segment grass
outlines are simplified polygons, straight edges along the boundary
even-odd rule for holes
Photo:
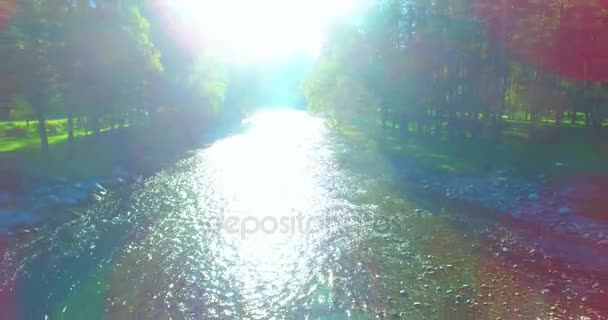
[[[126,150],[129,147],[124,138],[125,133],[124,129],[111,133],[108,128],[103,129],[99,137],[88,136],[83,129],[74,128],[75,143],[71,147],[68,143],[67,124],[67,119],[47,120],[49,147],[50,151],[49,155],[44,155],[40,150],[40,143],[37,130],[37,121],[31,121],[28,127],[25,121],[0,122],[0,170],[41,177],[60,176],[71,178],[91,177],[107,174],[119,162],[124,160]],[[19,135],[8,134],[12,129]],[[135,134],[134,130],[130,130],[129,135]]]
[[[39,148],[40,141],[38,134],[37,121],[30,121],[29,128],[25,121],[5,121],[0,123],[0,153],[9,152],[24,149]],[[67,130],[67,119],[47,120],[48,134],[49,145],[62,143],[66,141],[68,137]],[[74,133],[75,137],[85,136],[84,130],[75,127]],[[10,130],[18,131],[18,135],[10,135]]]
[[[135,172],[141,172],[158,166],[158,164],[173,160],[189,148],[205,142],[197,132],[192,138],[186,129],[191,126],[182,123],[178,125],[172,124],[160,124],[156,127],[147,126],[129,126],[118,129],[104,128],[98,136],[88,135],[81,129],[75,131],[75,141],[71,146],[68,142],[65,129],[67,120],[49,120],[49,127],[53,127],[53,132],[49,136],[49,155],[41,153],[36,123],[31,123],[28,129],[25,122],[0,122],[0,171],[44,178],[61,176],[75,179],[104,176],[111,172],[117,165],[129,167]],[[27,135],[19,137],[10,137],[5,134],[10,128],[26,128]],[[213,126],[206,126],[209,131]]]
[[[114,157],[109,150],[101,150],[103,147],[90,142],[91,137],[86,135],[83,129],[75,128],[74,133],[76,140],[73,150],[68,150],[67,119],[47,120],[47,130],[50,153],[47,157],[40,152],[40,142],[38,134],[37,121],[30,121],[29,127],[25,121],[14,121],[0,122],[0,163],[3,170],[27,174],[35,176],[94,176],[109,168],[114,161]]]
[[[608,173],[608,142],[593,138],[592,128],[577,126],[564,126],[561,130],[559,140],[543,143],[532,142],[528,136],[530,123],[508,121],[499,142],[491,142],[486,139],[449,139],[445,137],[422,137],[411,134],[407,136],[400,135],[397,130],[388,130],[384,133],[372,135],[352,127],[340,130],[342,134],[352,140],[384,153],[391,157],[410,162],[421,168],[453,175],[480,175],[494,170],[510,169],[514,175],[523,176],[543,174],[550,178],[558,179],[581,174],[601,174]],[[565,164],[557,167],[557,162]]]
[[[355,142],[364,144],[394,158],[405,160],[425,169],[456,175],[477,175],[500,169],[511,169],[514,174],[523,176],[541,174],[557,178],[581,174],[608,173],[608,141],[593,138],[592,129],[578,125],[565,125],[561,128],[560,139],[551,143],[533,143],[528,136],[531,123],[523,121],[505,121],[506,125],[499,143],[493,143],[485,139],[449,139],[445,137],[421,137],[411,134],[404,137],[396,130],[388,130],[378,135],[351,127],[341,129],[342,134]],[[103,175],[118,163],[136,159],[145,153],[165,153],[171,146],[180,148],[174,143],[183,139],[178,133],[166,134],[173,130],[159,130],[155,131],[132,129],[113,132],[106,128],[99,137],[86,136],[82,128],[75,131],[76,141],[71,151],[67,142],[66,119],[48,121],[55,134],[49,134],[50,156],[46,157],[40,153],[36,122],[31,122],[28,130],[25,122],[0,122],[0,164],[2,168],[39,176],[89,177]],[[23,137],[10,137],[5,134],[12,128],[27,128],[27,135]],[[555,166],[559,161],[566,166]],[[552,128],[548,123],[544,128]]]
[[[0,175],[4,173],[12,176],[49,178],[56,177],[63,177],[76,179],[105,176],[117,166],[125,167],[134,174],[146,174],[174,161],[193,148],[201,147],[218,138],[231,133],[235,130],[235,123],[214,119],[203,121],[198,118],[184,118],[176,121],[174,115],[143,119],[136,125],[129,124],[125,127],[113,129],[109,127],[103,128],[98,135],[86,134],[82,128],[75,129],[74,143],[68,143],[67,134],[67,118],[47,121],[49,144],[49,154],[44,154],[41,150],[37,132],[37,123],[33,120],[28,127],[25,121],[0,122]]]

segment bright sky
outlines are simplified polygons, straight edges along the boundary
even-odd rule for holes
[[[199,34],[217,53],[230,56],[239,62],[246,63],[254,63],[299,53],[314,55],[318,53],[324,39],[326,31],[330,24],[337,19],[351,14],[360,7],[364,0],[201,0],[177,0],[171,4],[177,17],[185,20],[185,24],[196,29],[194,35]]]

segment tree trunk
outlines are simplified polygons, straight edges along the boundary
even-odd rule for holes
[[[593,127],[598,128],[600,128],[602,125],[602,120],[601,114],[597,105],[593,105],[591,114],[592,122]]]
[[[71,147],[73,145],[74,139],[74,121],[72,112],[71,111],[68,111],[67,127],[68,139],[68,143]]]
[[[49,150],[48,139],[46,128],[46,123],[44,113],[42,110],[38,110],[37,115],[38,124],[38,128],[40,140],[41,149],[43,153],[48,154]]]
[[[563,112],[561,111],[556,111],[555,120],[555,125],[560,127],[563,120]]]
[[[94,125],[93,132],[94,136],[99,136],[101,131],[99,120],[96,120],[93,125]]]
[[[87,123],[88,127],[93,134],[94,136],[98,136],[100,132],[100,120],[98,116],[96,115],[92,115],[88,117],[87,118]]]
[[[576,124],[577,117],[577,113],[576,112],[573,107],[573,109],[571,109],[570,114],[570,120],[572,125]]]
[[[380,115],[380,119],[381,125],[383,128],[386,127],[386,123],[388,116],[386,110],[387,109],[383,106],[381,106]]]

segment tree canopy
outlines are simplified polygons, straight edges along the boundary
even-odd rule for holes
[[[442,136],[479,136],[494,137],[504,119],[526,120],[536,123],[544,120],[559,125],[569,120],[572,124],[583,120],[588,126],[601,127],[606,113],[602,106],[606,101],[604,84],[607,79],[606,47],[599,34],[605,31],[605,13],[608,8],[602,1],[576,1],[556,0],[544,1],[522,0],[513,1],[459,0],[424,1],[402,0],[378,0],[356,19],[339,23],[334,27],[323,53],[303,89],[312,109],[332,115],[338,124],[367,120],[369,126],[398,128],[404,133],[413,132]]]
[[[50,118],[68,118],[69,141],[73,141],[74,119],[87,131],[99,134],[102,129],[128,125],[171,125],[170,118],[190,119],[187,125],[174,123],[175,129],[194,126],[201,127],[209,120],[221,112],[228,85],[228,73],[224,63],[204,56],[196,56],[180,47],[170,29],[161,27],[157,16],[147,3],[120,1],[53,1],[33,0],[20,2],[6,1],[0,8],[0,36],[2,40],[1,52],[3,67],[0,84],[3,99],[11,110],[4,116],[19,120],[37,120],[42,150],[48,150],[46,121]],[[197,115],[192,118],[184,114]]]

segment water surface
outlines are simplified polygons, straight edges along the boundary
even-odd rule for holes
[[[593,275],[581,273],[545,254],[533,241],[519,242],[516,234],[497,219],[450,204],[437,197],[426,195],[399,175],[382,154],[348,143],[325,128],[322,120],[299,111],[273,111],[250,119],[247,131],[218,141],[136,184],[110,192],[100,203],[55,214],[72,216],[69,222],[45,227],[7,243],[2,263],[0,304],[8,318],[27,319],[355,319],[389,318],[416,319],[532,319],[601,317],[596,295],[599,288]]]

